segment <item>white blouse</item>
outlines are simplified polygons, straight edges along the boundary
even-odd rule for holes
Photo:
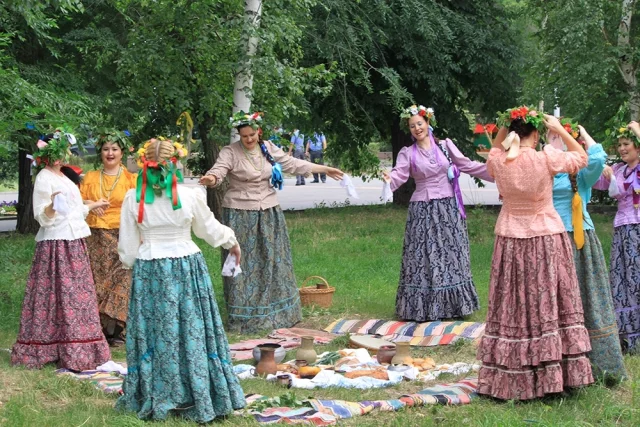
[[[74,240],[87,237],[91,234],[85,219],[89,212],[88,207],[84,204],[78,187],[69,178],[57,174],[47,169],[42,169],[36,176],[33,195],[33,210],[35,218],[41,226],[35,238],[36,242],[47,240]],[[51,195],[55,192],[61,192],[65,197],[70,211],[66,215],[56,212],[52,218],[48,217],[45,212],[46,207],[51,204]]]
[[[137,223],[139,206],[136,200],[136,189],[129,190],[125,196],[122,206],[121,214],[118,249],[121,261],[125,267],[131,268],[137,258],[145,260],[182,257],[200,252],[198,247],[191,238],[191,230],[198,237],[203,239],[213,247],[223,246],[226,250],[236,245],[237,241],[233,230],[217,221],[207,205],[205,193],[198,188],[191,188],[178,185],[178,193],[182,208],[174,211],[170,199],[162,195],[157,195],[153,204],[144,204],[144,214],[142,223]]]

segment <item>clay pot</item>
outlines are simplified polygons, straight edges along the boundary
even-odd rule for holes
[[[313,364],[317,358],[317,354],[313,346],[314,342],[314,338],[311,336],[302,336],[302,342],[300,347],[297,351],[295,356],[296,360],[306,360],[309,364]]]
[[[260,347],[260,360],[256,367],[256,375],[276,374],[277,370],[277,366],[274,355],[275,349],[271,347]]]
[[[279,385],[285,387],[290,388],[292,384],[291,379],[289,376],[290,375],[279,375],[276,377]]]
[[[410,342],[397,342],[396,345],[396,353],[391,360],[391,364],[397,365],[402,364],[407,364],[408,360],[406,360],[411,358],[410,351]]]
[[[274,357],[277,364],[283,361],[286,355],[286,350],[280,344],[272,343],[265,344],[261,344],[253,348],[253,357],[256,362],[260,361],[261,354],[260,352],[262,347],[270,348],[274,348]]]
[[[380,364],[385,363],[390,364],[392,360],[396,353],[396,346],[386,345],[380,347],[377,352],[376,357]]]

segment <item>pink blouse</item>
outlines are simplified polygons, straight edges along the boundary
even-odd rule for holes
[[[401,149],[397,157],[396,164],[390,174],[390,187],[393,192],[407,181],[410,176],[414,178],[417,185],[410,201],[429,201],[433,199],[440,199],[454,196],[453,186],[449,181],[447,174],[449,164],[443,152],[437,147],[432,146],[427,150],[421,148],[413,145]],[[484,163],[470,160],[461,153],[450,139],[445,139],[445,143],[452,162],[458,167],[460,171],[484,180],[493,182],[493,178],[487,173],[487,169]]]
[[[275,189],[270,184],[272,167],[261,152],[259,147],[252,153],[244,152],[242,144],[238,141],[222,148],[215,164],[206,174],[216,176],[216,187],[223,182],[224,178],[228,176],[229,186],[222,203],[223,207],[244,210],[264,210],[279,205]],[[299,175],[306,175],[311,172],[312,164],[306,161],[297,159],[289,155],[269,141],[263,141],[275,161],[281,165],[283,172]]]
[[[618,188],[619,195],[615,196],[617,200],[617,210],[613,226],[618,227],[624,225],[640,223],[640,210],[633,207],[632,190],[631,186],[625,190],[623,185],[626,178],[624,175],[629,172],[626,167],[626,163],[616,163],[612,167]],[[601,190],[607,190],[611,181],[603,176],[602,175],[593,188]]]
[[[513,238],[526,238],[563,233],[565,228],[561,219],[554,207],[552,195],[555,175],[562,172],[575,173],[587,165],[588,157],[585,152],[564,152],[547,145],[541,152],[529,147],[522,147],[518,157],[510,161],[506,160],[507,152],[499,148],[491,148],[487,162],[488,173],[494,176],[498,190],[504,200],[495,228],[495,235]]]

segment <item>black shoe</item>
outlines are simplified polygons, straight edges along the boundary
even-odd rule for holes
[[[305,183],[303,182],[299,185],[305,185]]]
[[[326,183],[326,180],[323,180],[322,183]]]
[[[318,180],[315,180],[311,181],[311,183],[319,183],[319,181]]]
[[[297,186],[302,185],[300,183],[296,183],[295,186]]]

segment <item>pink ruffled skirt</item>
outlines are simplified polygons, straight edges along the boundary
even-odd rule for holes
[[[493,254],[488,312],[485,333],[480,344],[477,357],[483,363],[480,371],[478,393],[506,400],[525,400],[563,391],[565,387],[577,387],[587,385],[593,382],[591,365],[586,355],[591,349],[588,332],[584,326],[583,309],[574,265],[573,250],[567,234],[559,234],[522,239],[497,236]]]

